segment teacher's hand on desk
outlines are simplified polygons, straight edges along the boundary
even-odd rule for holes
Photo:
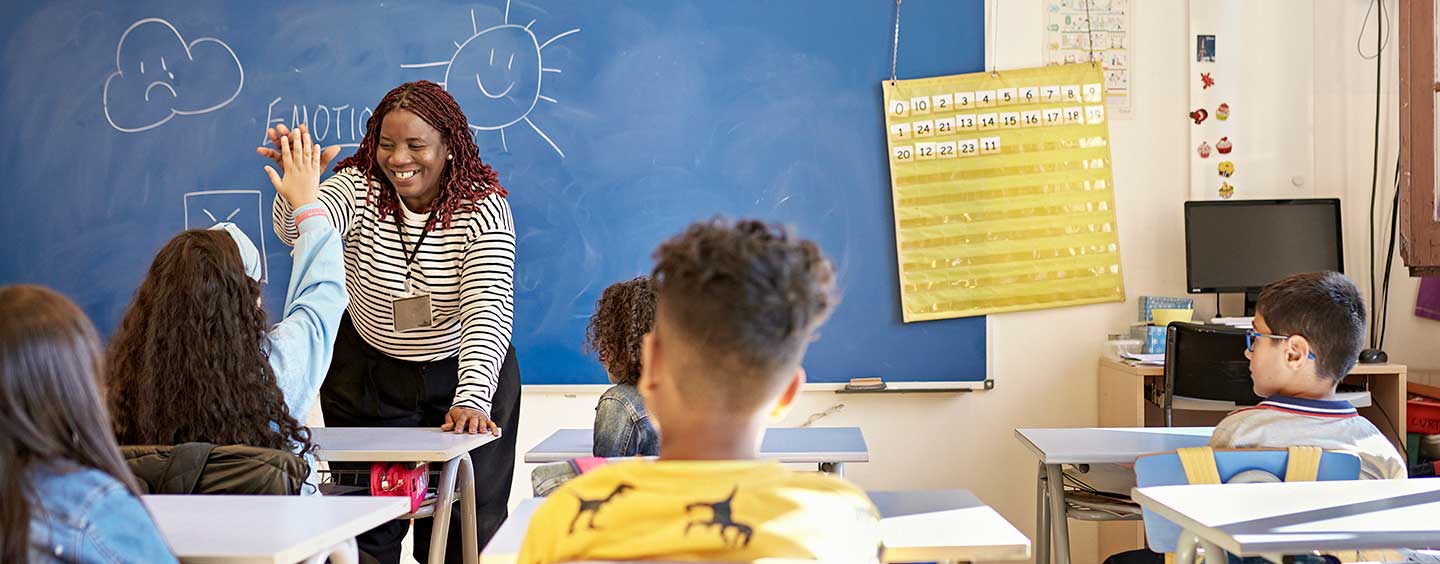
[[[500,428],[481,411],[471,408],[457,406],[451,408],[446,415],[446,422],[441,426],[441,430],[467,434],[488,433],[494,436],[499,436]]]

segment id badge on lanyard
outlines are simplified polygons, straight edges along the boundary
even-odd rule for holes
[[[429,328],[433,326],[433,318],[430,294],[417,292],[412,288],[407,273],[406,290],[391,299],[393,321],[395,331],[400,332]]]
[[[419,291],[414,287],[411,277],[411,265],[415,259],[428,231],[423,231],[413,250],[407,253],[405,282],[404,291],[395,295],[391,300],[393,325],[396,332],[402,332],[433,327],[434,320],[430,295]],[[402,252],[404,254],[404,228],[396,214],[396,226],[401,238]]]

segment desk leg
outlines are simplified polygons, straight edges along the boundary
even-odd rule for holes
[[[1213,542],[1202,540],[1198,540],[1198,544],[1204,549],[1204,558],[1206,562],[1228,562],[1228,558],[1225,551]]]
[[[437,499],[434,507],[430,549],[428,557],[428,564],[443,564],[445,560],[451,511],[456,495],[456,482],[461,466],[461,457],[457,457],[446,462],[440,476],[440,483],[437,489]]]
[[[1197,541],[1196,536],[1187,530],[1182,529],[1180,537],[1178,539],[1174,562],[1176,564],[1195,564]]]
[[[844,462],[823,462],[819,464],[819,471],[825,473],[832,473],[843,478],[844,474]]]
[[[473,463],[468,452],[460,456],[460,491],[461,515],[463,562],[467,564],[477,564],[479,551],[478,542],[478,523],[476,511],[475,482]]]
[[[1037,479],[1037,506],[1036,511],[1037,521],[1035,531],[1035,564],[1050,564],[1050,534],[1051,536],[1048,502],[1048,485],[1045,465],[1040,464]]]
[[[1049,517],[1053,538],[1052,550],[1056,564],[1071,564],[1071,559],[1068,532],[1068,519],[1063,487],[1063,467],[1059,464],[1046,464],[1045,469],[1048,489]]]

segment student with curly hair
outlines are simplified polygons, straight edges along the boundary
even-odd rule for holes
[[[831,474],[791,472],[776,461],[759,460],[759,448],[768,422],[788,409],[806,378],[800,364],[809,343],[836,303],[834,268],[813,242],[799,238],[783,227],[753,220],[700,222],[658,246],[653,277],[657,298],[654,327],[643,339],[639,389],[661,435],[660,459],[635,459],[599,467],[560,486],[534,512],[517,561],[524,564],[602,560],[680,560],[750,562],[765,558],[842,562],[877,562],[882,548],[878,512],[861,489]]]
[[[102,351],[93,324],[72,302],[54,291],[37,286],[0,286],[0,501],[0,563],[164,563],[176,561],[139,498],[139,489],[118,450],[100,392]]]
[[[593,430],[593,455],[599,457],[655,456],[659,454],[659,436],[652,425],[637,387],[640,379],[643,336],[650,331],[654,321],[656,299],[648,277],[638,277],[631,280],[614,284],[604,290],[589,321],[586,340],[587,349],[597,353],[613,385],[599,398]]]
[[[334,166],[335,173],[321,184],[319,200],[344,240],[346,283],[353,300],[341,323],[332,365],[320,395],[326,425],[352,427],[435,427],[459,433],[490,433],[500,437],[470,452],[474,466],[478,541],[483,547],[505,519],[514,469],[520,405],[520,375],[511,340],[514,299],[515,234],[510,208],[495,171],[481,160],[466,117],[452,96],[434,82],[416,81],[391,89],[375,107],[357,152]],[[397,562],[408,524],[397,520],[358,537],[359,548],[384,563]],[[293,241],[297,231],[286,220],[295,204],[278,197],[274,202],[274,230],[285,243]],[[416,520],[415,555],[423,561],[429,553],[433,519]],[[447,559],[461,558],[460,504],[453,505]],[[280,125],[267,133],[276,142],[288,131]],[[262,146],[257,151],[274,159],[275,151]],[[323,155],[333,157],[339,149],[331,147]]]
[[[271,170],[275,190],[298,205],[287,219],[299,231],[282,321],[270,328],[261,305],[259,252],[241,230],[225,223],[209,230],[189,230],[175,236],[159,251],[111,343],[108,353],[108,404],[115,418],[115,435],[123,445],[175,445],[191,442],[262,447],[309,455],[314,447],[303,421],[314,404],[330,362],[331,351],[348,298],[343,281],[341,240],[317,200],[321,150],[298,130],[280,141],[286,170],[283,180]],[[316,493],[313,460],[305,493]]]

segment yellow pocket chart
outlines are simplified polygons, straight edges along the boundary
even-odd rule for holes
[[[1099,68],[1086,63],[882,82],[903,316],[909,322],[1125,300],[1116,224],[1114,190],[1103,83]]]

